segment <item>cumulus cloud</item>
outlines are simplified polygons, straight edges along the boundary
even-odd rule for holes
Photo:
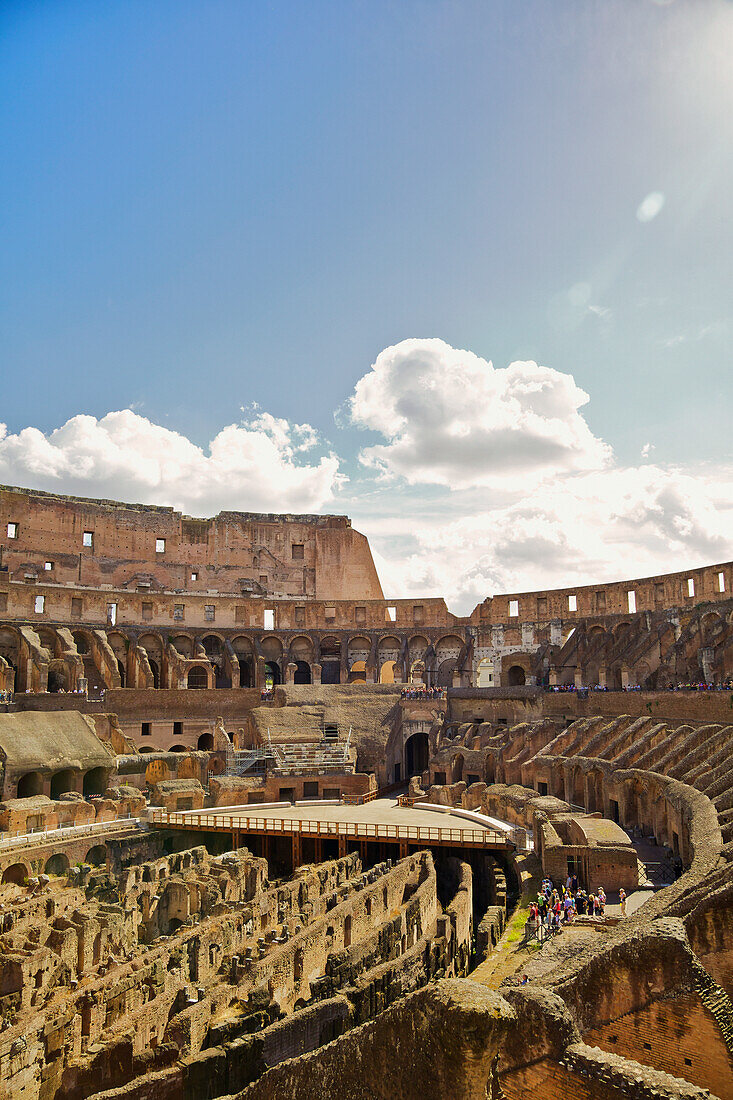
[[[207,451],[181,435],[128,409],[109,413],[100,419],[87,415],[76,415],[48,435],[30,426],[10,435],[5,424],[0,424],[0,480],[12,484],[89,496],[102,496],[143,503],[168,504],[192,514],[212,514],[223,509],[274,511],[317,511],[329,502],[343,478],[339,471],[339,459],[331,452],[304,462],[300,456],[318,444],[317,434],[309,424],[297,425],[261,412],[249,420],[226,426],[210,441]]]
[[[663,192],[655,191],[648,194],[642,201],[638,207],[636,213],[637,219],[642,223],[647,223],[656,218],[663,208],[666,200]]]
[[[410,484],[427,483],[457,487],[500,484],[505,487],[509,480],[601,468],[611,460],[611,448],[593,435],[579,411],[590,399],[571,376],[533,362],[516,361],[501,370],[469,351],[456,349],[439,339],[410,339],[382,351],[366,375],[357,384],[348,408],[354,424],[380,433],[387,442],[367,447],[360,454],[361,462],[385,475],[404,477]]]

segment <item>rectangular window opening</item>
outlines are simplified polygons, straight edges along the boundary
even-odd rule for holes
[[[82,544],[84,547],[93,548],[93,532],[89,531],[84,531],[83,533]]]
[[[357,624],[362,624],[366,623],[366,607],[355,607],[355,620]]]
[[[386,610],[387,621],[394,622],[396,621],[397,613],[396,607],[392,606],[388,606]]]
[[[695,589],[694,578],[691,577],[687,579],[687,597],[694,597],[695,593]]]
[[[117,603],[111,603],[107,605],[107,621],[112,625],[116,625],[117,613]]]
[[[204,607],[204,617],[205,621],[210,622],[215,621],[215,605],[207,604]]]
[[[54,567],[54,563],[51,561],[45,561],[44,564],[44,570],[47,571],[52,571]]]
[[[183,621],[185,617],[185,605],[181,604],[174,604],[173,617],[174,621]]]
[[[509,606],[508,613],[510,617],[518,617],[519,613],[519,600],[509,600]]]
[[[161,554],[165,553],[166,543],[164,538],[156,538],[155,550],[157,554]]]
[[[81,598],[72,597],[71,602],[71,614],[73,618],[80,618],[82,614],[83,606]]]
[[[629,613],[636,613],[636,592],[633,590],[627,592],[628,608]]]
[[[45,606],[45,596],[41,595],[36,595],[34,603],[34,609],[36,614],[43,614]]]
[[[304,544],[292,543],[292,560],[304,560]]]
[[[182,736],[183,732],[183,721],[174,721],[173,726],[173,733],[174,737]]]
[[[150,602],[145,602],[145,600],[142,604],[142,617],[143,621],[148,621],[152,620],[153,616],[153,604]]]
[[[151,722],[141,722],[141,736],[147,737],[151,736]]]
[[[568,596],[568,610],[571,612],[577,612],[577,596],[573,594]]]
[[[190,577],[191,581],[193,582],[197,581],[198,577],[198,573],[194,571],[195,572],[191,572]]]
[[[718,584],[718,591],[723,594],[726,590],[725,585],[725,577],[723,572],[719,572],[717,576]]]
[[[264,609],[264,630],[274,630],[274,620],[275,614],[274,609]]]
[[[14,522],[8,522],[7,527],[7,537],[10,539],[16,539],[18,535],[18,524]]]

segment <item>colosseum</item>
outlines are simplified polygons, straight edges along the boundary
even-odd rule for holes
[[[444,599],[385,599],[367,539],[344,516],[223,513],[207,520],[156,507],[2,487],[0,491],[0,986],[0,1096],[28,1100],[280,1100],[400,1100],[733,1098],[733,562],[609,584],[488,596],[467,616],[452,615]]]

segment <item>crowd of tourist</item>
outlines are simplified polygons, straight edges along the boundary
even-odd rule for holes
[[[733,677],[719,683],[715,683],[702,681],[671,684],[667,688],[652,689],[639,685],[630,685],[620,688],[611,688],[600,685],[593,685],[585,687],[579,687],[573,684],[550,685],[544,689],[551,693],[573,693],[606,692],[617,690],[628,692],[637,692],[653,690],[660,691],[683,692],[700,692],[733,691]]]
[[[606,916],[606,897],[604,889],[601,885],[594,894],[579,887],[577,875],[568,875],[566,883],[555,886],[549,876],[544,879],[536,899],[531,903],[529,920],[531,929],[541,925],[551,933],[559,931],[563,925],[571,924],[579,915],[602,919]],[[626,894],[622,888],[619,892],[621,915],[626,917]]]
[[[273,688],[263,688],[260,692],[260,697],[261,701],[265,702],[274,701],[275,693]]]
[[[406,700],[425,700],[446,699],[446,689],[441,687],[434,686],[434,687],[421,686],[419,687],[409,687],[402,690],[401,695],[401,699]]]

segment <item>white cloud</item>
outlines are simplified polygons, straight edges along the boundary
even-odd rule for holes
[[[77,415],[47,435],[32,426],[10,435],[5,425],[0,423],[0,479],[6,483],[87,496],[101,496],[144,503],[168,504],[196,515],[212,514],[222,509],[302,512],[319,510],[332,499],[335,488],[345,479],[339,473],[339,459],[331,452],[307,463],[297,457],[315,446],[319,439],[311,425],[294,425],[261,412],[251,420],[223,427],[209,444],[208,452],[182,436],[128,409],[109,413],[100,419],[87,415]]]
[[[410,550],[399,557],[392,553],[388,521],[383,522],[373,540],[382,563],[383,587],[390,596],[443,595],[453,611],[465,614],[488,595],[497,592],[524,591],[635,578],[728,559],[733,539],[733,468],[720,471],[687,471],[647,465],[571,476],[535,487],[507,506],[476,511],[456,493],[449,498],[455,517],[447,522],[422,522],[417,500],[413,512],[404,500],[398,522],[399,542],[403,542],[404,522],[412,517],[414,536]],[[369,534],[369,522],[360,525]]]
[[[646,442],[642,447],[641,451],[641,455],[642,459],[646,460],[650,457],[651,453],[655,448],[653,444]]]
[[[611,459],[610,447],[594,436],[578,410],[590,399],[570,375],[530,362],[514,362],[501,370],[469,351],[459,350],[438,339],[409,339],[384,350],[357,384],[349,405],[353,423],[380,433],[387,442],[364,448],[360,461],[385,475],[402,476],[411,484],[429,483],[460,488],[482,485],[506,488],[508,482],[604,467]]]
[[[636,213],[637,219],[642,223],[647,223],[656,218],[663,208],[666,200],[663,192],[655,191],[648,194],[642,201],[638,207]]]

